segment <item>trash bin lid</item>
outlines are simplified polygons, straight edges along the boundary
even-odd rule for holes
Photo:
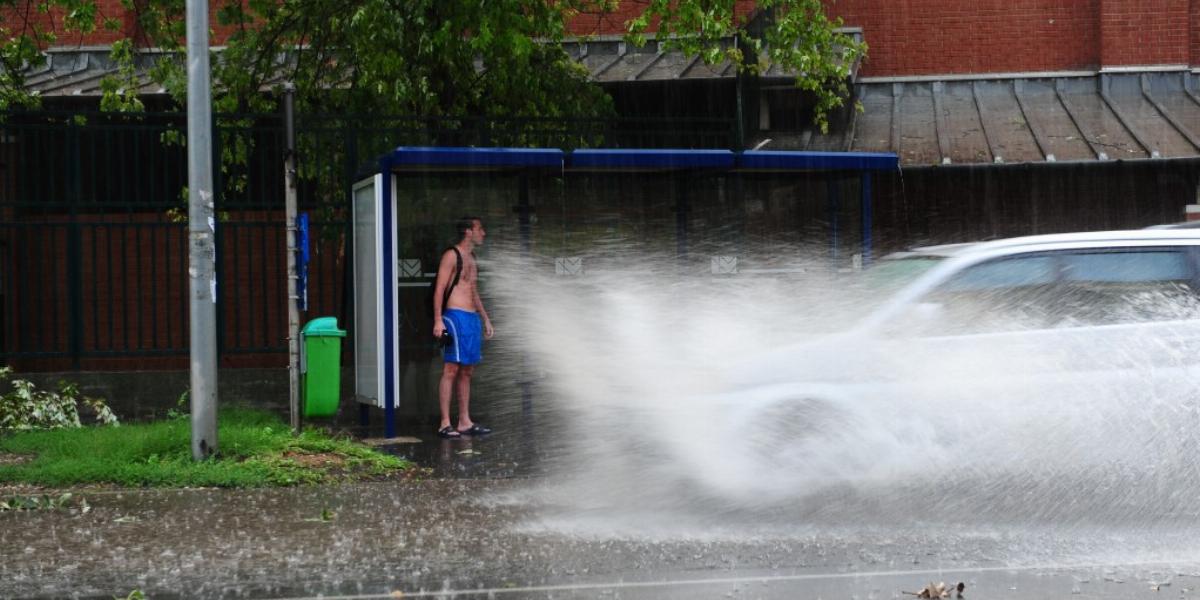
[[[303,335],[313,337],[345,337],[348,333],[344,330],[340,330],[337,326],[337,321],[336,317],[320,317],[310,321],[303,327],[302,331]]]

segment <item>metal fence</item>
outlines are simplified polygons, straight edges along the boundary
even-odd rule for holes
[[[42,111],[0,114],[0,364],[13,363],[26,370],[183,366],[188,352],[186,189],[185,113],[146,113],[131,115]],[[467,119],[390,116],[301,115],[296,122],[301,176],[299,206],[313,216],[312,261],[309,272],[309,315],[334,315],[349,328],[353,303],[347,280],[350,247],[346,198],[356,173],[386,151],[400,145],[574,147],[731,147],[734,139],[732,122],[637,119]],[[218,219],[218,348],[224,364],[282,364],[286,347],[286,266],[283,207],[283,123],[279,115],[215,115],[214,156]]]

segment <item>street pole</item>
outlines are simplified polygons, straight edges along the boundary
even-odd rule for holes
[[[194,460],[203,460],[217,453],[216,301],[214,196],[212,170],[212,138],[211,91],[208,28],[208,2],[201,0],[186,0],[186,26],[188,79],[187,100],[188,126],[187,134],[189,209],[189,235],[190,391],[192,430],[192,452]]]
[[[289,392],[290,424],[294,434],[298,434],[300,427],[300,408],[299,404],[300,388],[299,293],[297,282],[299,277],[297,269],[297,208],[296,185],[294,116],[294,85],[289,83],[285,85],[285,95],[284,99],[286,143],[285,160],[285,196],[287,292],[289,368]]]

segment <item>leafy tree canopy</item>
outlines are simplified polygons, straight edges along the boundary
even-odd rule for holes
[[[294,82],[301,110],[439,116],[602,116],[612,111],[608,97],[560,47],[571,21],[581,15],[625,19],[626,40],[639,45],[653,32],[670,47],[699,55],[713,65],[730,59],[751,74],[772,63],[798,73],[797,85],[815,95],[817,122],[824,127],[827,113],[843,102],[850,65],[865,53],[865,46],[836,31],[839,22],[828,20],[818,0],[547,0],[221,0],[214,25],[233,33],[213,59],[214,109],[223,112],[253,112],[274,110],[273,96],[261,93],[288,81]],[[61,44],[59,37],[72,32],[87,34],[99,28],[120,32],[126,15],[103,15],[98,0],[0,0],[0,109],[39,106],[39,99],[25,92],[24,71],[45,61],[38,48]],[[104,85],[103,109],[141,111],[136,92],[135,47],[154,47],[184,55],[185,0],[122,0],[123,8],[137,21],[132,38],[112,44],[113,56],[120,68]],[[184,63],[179,59],[159,61],[151,74],[182,104],[187,85]]]

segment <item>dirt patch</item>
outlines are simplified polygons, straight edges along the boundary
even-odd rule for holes
[[[301,453],[293,451],[285,452],[283,457],[289,459],[307,468],[340,469],[345,469],[347,464],[346,458],[340,455],[332,453]]]
[[[0,466],[7,466],[24,464],[32,461],[35,457],[35,455],[6,453],[0,452]]]

